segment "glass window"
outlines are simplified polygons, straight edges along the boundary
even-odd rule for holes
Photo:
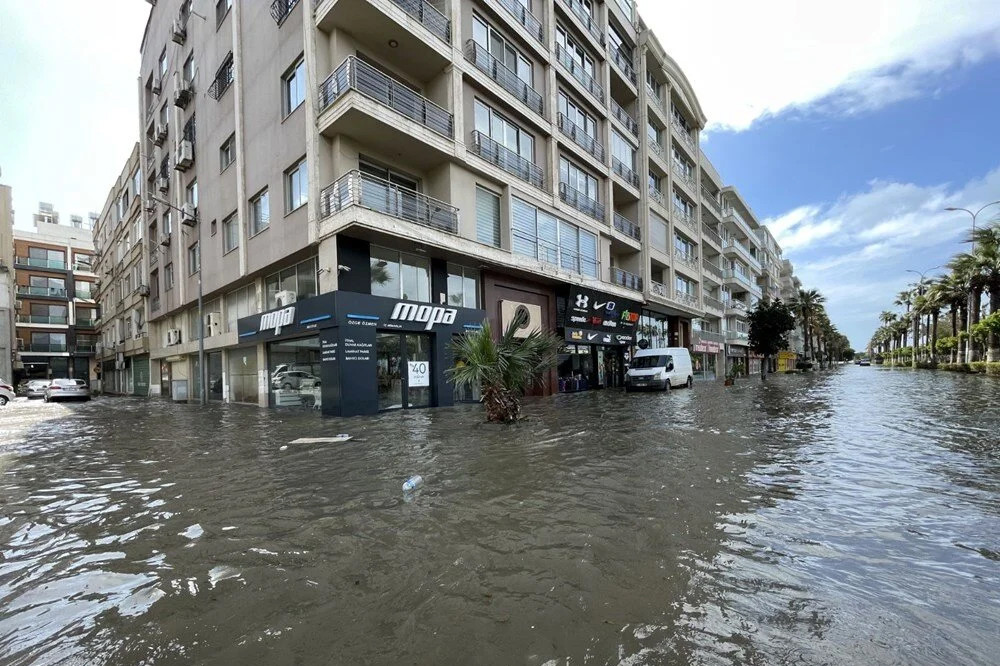
[[[519,78],[530,86],[533,80],[532,66],[529,60],[525,57],[496,30],[477,14],[473,14],[473,40],[488,51],[496,59]]]
[[[599,201],[598,182],[596,178],[565,158],[560,157],[560,180],[587,197],[595,201]]]
[[[291,212],[307,203],[308,195],[308,187],[307,164],[306,159],[304,158],[285,172],[286,212]]]
[[[301,300],[318,295],[317,278],[318,257],[313,257],[271,275],[265,279],[265,309],[269,310],[278,306],[277,293],[281,291],[287,291],[295,294],[297,300]]]
[[[189,275],[190,273],[192,275],[200,271],[200,247],[198,241],[189,246],[187,255]]]
[[[477,241],[495,247],[500,247],[500,197],[484,188],[477,186],[476,199],[477,229]]]
[[[371,268],[371,293],[375,295],[417,301],[430,302],[430,263],[428,259],[372,245],[370,264]]]
[[[236,331],[238,319],[254,314],[258,311],[256,303],[256,289],[255,285],[251,284],[228,293],[225,299],[227,332]]]
[[[171,211],[168,210],[163,213],[161,224],[163,235],[170,235],[172,231],[172,216]]]
[[[174,284],[174,270],[171,262],[164,267],[164,276],[165,290],[169,291],[173,288]]]
[[[161,86],[163,85],[162,81],[165,76],[167,72],[167,55],[166,48],[164,48],[158,60],[158,68],[159,76],[161,80]]]
[[[630,169],[635,169],[635,147],[616,131],[612,129],[612,152],[613,156]]]
[[[321,401],[320,351],[319,338],[314,336],[307,338],[268,343],[269,382],[273,405],[277,407],[317,407]]]
[[[475,103],[475,110],[476,130],[529,161],[533,162],[534,157],[533,148],[535,139],[516,124],[509,120],[476,98]]]
[[[257,351],[255,347],[234,349],[229,351],[229,384],[230,394],[229,398],[232,402],[257,404],[258,400]]]
[[[514,253],[535,258],[590,277],[597,277],[598,271],[597,248],[597,236],[541,210],[517,198],[512,198],[512,223],[513,249]]]
[[[649,142],[660,145],[661,135],[661,130],[651,122],[648,122],[647,127],[647,135]]]
[[[283,112],[286,116],[296,109],[303,103],[305,96],[305,67],[304,60],[300,58],[298,62],[289,70],[285,74],[282,78],[283,100]]]
[[[646,77],[646,81],[649,91],[655,99],[660,99],[660,94],[661,84],[655,77],[650,70],[647,70]]]
[[[269,197],[267,189],[250,200],[250,234],[255,235],[266,229],[269,225]]]
[[[191,53],[184,62],[183,69],[183,79],[185,83],[190,84],[194,81],[194,66],[193,53]]]
[[[479,270],[448,263],[448,280],[447,284],[448,294],[448,304],[457,307],[479,308],[479,292],[480,274]]]
[[[223,220],[223,243],[224,253],[228,253],[239,246],[239,227],[236,211]]]
[[[564,93],[560,91],[558,98],[558,111],[561,113],[571,122],[588,136],[597,140],[597,126],[595,121],[592,116],[585,111]]]
[[[198,188],[197,181],[193,181],[186,187],[186,199],[187,203],[197,208],[198,206]]]
[[[583,47],[574,41],[561,26],[557,26],[557,43],[572,61],[582,69],[586,73],[593,76],[594,72],[594,61]]]
[[[233,162],[235,158],[235,134],[233,134],[224,141],[220,148],[220,171],[225,171]]]

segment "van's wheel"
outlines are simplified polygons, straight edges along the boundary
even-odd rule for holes
[[[686,383],[686,387],[689,389],[692,389],[694,384],[692,376],[689,376]]]
[[[6,396],[0,395],[0,406],[4,406],[8,403],[8,399]]]
[[[666,392],[670,392],[672,388],[671,383],[669,378],[667,378],[664,383],[664,389],[662,389]]]

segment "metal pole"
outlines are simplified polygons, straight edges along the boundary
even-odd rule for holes
[[[206,384],[207,374],[207,368],[205,363],[204,342],[204,321],[203,306],[202,275],[200,261],[200,243],[198,247],[199,261],[198,284],[198,305],[199,327],[199,344],[198,348],[199,358],[200,398],[200,405],[207,405],[207,388]]]
[[[967,308],[967,323],[966,362],[973,362],[972,356],[974,349],[972,337],[972,332],[973,310],[979,308],[979,302],[974,302],[972,290],[971,275],[970,277],[969,294]],[[975,239],[976,225],[976,221],[979,214],[988,207],[1000,204],[1000,201],[995,201],[982,206],[979,210],[974,213],[969,209],[954,207],[945,208],[946,211],[960,211],[968,213],[972,218],[971,254],[974,254],[976,245]]]

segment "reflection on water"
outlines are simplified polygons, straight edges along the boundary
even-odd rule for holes
[[[30,439],[1,452],[0,663],[134,663],[625,664],[750,664],[987,663],[1000,646],[1000,461],[1000,384],[984,378],[851,367],[829,373],[743,382],[729,390],[715,383],[666,394],[581,393],[529,402],[524,423],[506,428],[482,424],[478,405],[342,420],[219,405],[202,408],[126,399],[73,407],[72,417],[35,426]],[[328,436],[347,431],[357,439],[345,444],[293,445],[295,438]],[[420,492],[404,497],[399,486],[415,472],[427,480]]]

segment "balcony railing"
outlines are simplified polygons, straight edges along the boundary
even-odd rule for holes
[[[98,320],[95,318],[78,318],[75,325],[78,327],[92,328],[96,327]]]
[[[688,307],[695,308],[699,308],[699,301],[697,296],[683,292],[675,290],[673,300]]]
[[[74,298],[81,299],[90,300],[94,300],[96,296],[96,290],[82,289],[77,288],[74,292]]]
[[[624,234],[638,241],[641,241],[641,231],[639,226],[635,223],[616,212],[614,213],[613,222],[614,228]]]
[[[703,300],[706,307],[714,310],[720,312],[724,311],[723,305],[721,301],[714,297],[708,296],[704,296]]]
[[[534,37],[540,41],[543,39],[543,32],[541,22],[522,5],[516,0],[498,0],[501,5]]]
[[[15,257],[15,264],[37,268],[48,268],[52,269],[65,270],[67,266],[65,260],[53,260],[28,257]]]
[[[754,288],[748,276],[739,273],[730,269],[724,270],[724,279],[728,280],[735,281],[744,286],[748,291],[754,289]]]
[[[722,268],[713,262],[707,259],[703,259],[703,264],[704,270],[720,279],[724,276]]]
[[[612,164],[613,172],[634,187],[639,188],[639,178],[633,169],[617,158],[612,158]]]
[[[651,280],[650,285],[650,292],[654,295],[667,299],[671,298],[669,288],[665,284]]]
[[[727,342],[737,342],[742,344],[746,344],[749,340],[749,336],[748,333],[740,331],[728,331],[725,333]]]
[[[675,205],[674,208],[674,215],[673,215],[675,222],[679,222],[686,227],[694,232],[698,232],[698,225],[692,214],[682,207]]]
[[[702,233],[704,237],[714,242],[719,248],[723,247],[723,241],[721,236],[715,231],[706,225],[702,223]]]
[[[674,255],[676,260],[690,268],[697,270],[699,269],[698,256],[693,253],[685,253],[680,250],[675,248]]]
[[[443,14],[432,5],[424,0],[390,0],[396,5],[419,22],[432,33],[446,43],[450,43],[451,34],[450,29],[451,25],[448,17]]]
[[[270,14],[279,26],[283,23],[293,8],[298,4],[299,0],[275,0],[271,3]]]
[[[69,319],[65,316],[33,315],[19,315],[16,316],[16,322],[24,324],[38,324],[61,325],[66,325]]]
[[[477,130],[472,133],[472,152],[509,173],[539,188],[544,188],[544,175],[541,168]]]
[[[579,0],[561,0],[583,24],[593,37],[603,46],[605,42],[604,36],[596,19],[590,15]]]
[[[759,268],[759,263],[755,257],[751,253],[749,249],[731,237],[724,239],[723,248],[725,250],[734,250],[748,263],[752,266]]]
[[[693,149],[697,149],[697,145],[695,140],[692,135],[692,132],[682,125],[676,118],[672,118],[671,123],[672,127],[683,142]]]
[[[661,157],[661,158],[665,156],[665,151],[662,145],[658,141],[654,141],[651,137],[648,142],[648,145],[651,150],[651,152]]]
[[[22,351],[35,352],[67,352],[67,343],[31,343],[26,345],[25,345]]]
[[[94,271],[92,263],[88,262],[79,261],[73,264],[73,271],[80,272],[84,272],[93,273]]]
[[[604,205],[598,201],[581,192],[564,182],[559,182],[560,199],[584,213],[599,220],[604,220]]]
[[[354,90],[447,138],[453,138],[454,121],[451,113],[407,87],[392,79],[370,65],[350,55],[320,86],[319,97],[319,111],[321,112],[350,90]]]
[[[637,78],[635,70],[630,58],[613,47],[611,50],[612,60],[616,66],[622,73],[633,85],[637,85]]]
[[[694,331],[693,334],[695,341],[713,342],[722,343],[725,341],[725,336],[719,332],[699,330],[701,331]],[[706,304],[710,297],[705,297]]]
[[[358,206],[399,219],[453,234],[458,233],[458,209],[451,205],[415,191],[394,184],[387,180],[359,172],[355,170],[348,173],[320,192],[320,214],[323,219],[351,206]]]
[[[652,186],[649,187],[649,195],[651,199],[660,205],[664,207],[664,196],[662,192],[658,189]]]
[[[556,53],[557,59],[564,68],[590,93],[596,97],[600,102],[604,103],[604,92],[603,88],[594,78],[591,74],[585,71],[582,64],[572,58],[570,55],[560,44],[556,44]]]
[[[582,148],[603,163],[605,154],[603,145],[577,125],[561,112],[558,113],[558,125],[560,130]]]
[[[65,288],[45,287],[39,286],[17,285],[17,294],[32,296],[43,296],[65,298],[67,297],[67,291]]]
[[[158,311],[160,308],[160,296],[153,296],[150,300],[151,311]]]
[[[599,276],[600,263],[594,258],[584,256],[577,252],[572,251],[533,235],[515,229],[511,232],[515,249],[515,253],[535,258],[540,261],[571,272],[595,278]],[[527,251],[528,247],[532,251]]]
[[[473,40],[468,40],[465,53],[467,60],[538,114],[542,113],[543,106],[542,97],[528,83],[524,81],[486,50],[487,49]]]
[[[722,206],[718,199],[709,192],[705,187],[701,187],[701,192],[703,200],[708,203],[711,208],[720,216],[722,215]]]
[[[638,291],[642,291],[642,279],[640,276],[616,267],[611,270],[611,282],[624,287]]]
[[[636,120],[622,107],[613,99],[611,101],[612,115],[620,122],[636,137],[638,137],[638,125]]]
[[[233,82],[234,78],[234,61],[232,52],[229,52],[218,69],[214,79],[210,85],[207,92],[210,97],[215,100],[219,100]]]
[[[746,304],[741,301],[735,300],[729,300],[724,303],[726,314],[745,314],[748,309]]]
[[[692,188],[696,187],[695,172],[693,168],[684,166],[679,164],[675,161],[672,165],[672,170],[677,180],[683,182]]]

